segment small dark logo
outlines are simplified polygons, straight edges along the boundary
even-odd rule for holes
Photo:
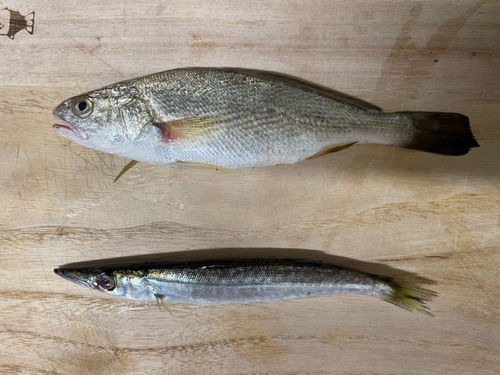
[[[14,39],[14,36],[20,31],[24,29],[30,34],[33,34],[34,28],[35,13],[34,11],[25,16],[21,15],[19,12],[11,10],[7,8],[2,8],[4,9],[0,9],[0,36],[4,35],[10,38],[10,39]]]

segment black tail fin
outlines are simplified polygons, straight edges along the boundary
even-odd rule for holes
[[[446,155],[462,155],[467,154],[470,149],[474,147],[479,147],[470,129],[468,117],[457,113],[423,112],[401,112],[410,116],[416,131],[411,141],[401,147]]]

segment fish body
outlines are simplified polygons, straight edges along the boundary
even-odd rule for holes
[[[157,301],[161,298],[162,302],[213,305],[274,301],[339,294],[358,294],[376,297],[409,310],[416,310],[430,314],[424,303],[435,297],[435,293],[412,284],[398,281],[391,278],[374,275],[317,261],[289,259],[264,259],[232,259],[179,262],[156,262],[99,266],[87,268],[62,267],[54,270],[55,273],[72,282],[112,295],[140,301]]]
[[[470,130],[467,117],[459,114],[428,112],[413,112],[383,113],[378,107],[338,92],[292,77],[276,73],[244,69],[188,68],[167,71],[114,84],[64,101],[53,112],[54,116],[65,124],[57,124],[53,127],[62,135],[84,146],[147,163],[172,166],[189,165],[228,168],[251,168],[294,163],[348,147],[356,143],[371,143],[392,145],[451,155],[461,155],[478,146]]]
[[[0,36],[3,35],[9,37],[10,39],[14,39],[15,35],[22,30],[26,30],[29,34],[33,34],[34,30],[35,11],[31,12],[25,16],[18,12],[7,8],[2,8],[4,9],[0,9]]]

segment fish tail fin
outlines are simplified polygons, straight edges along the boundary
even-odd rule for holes
[[[28,33],[33,34],[34,29],[35,13],[33,10],[32,12],[26,15],[25,18],[26,24],[25,28]]]
[[[466,155],[471,148],[479,146],[471,131],[468,117],[457,113],[425,112],[399,112],[410,116],[415,132],[412,139],[407,143],[400,146],[404,148],[420,150],[445,155]]]
[[[33,21],[34,20],[35,12],[33,11],[31,12],[25,16],[25,20],[29,21]]]
[[[426,304],[437,296],[436,292],[420,287],[411,283],[393,280],[392,279],[389,283],[392,289],[391,293],[387,295],[382,299],[404,309],[410,311],[418,311],[430,316],[434,316],[426,305]]]

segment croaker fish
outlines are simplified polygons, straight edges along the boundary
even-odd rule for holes
[[[118,83],[68,99],[54,109],[53,114],[63,124],[55,124],[54,129],[64,136],[86,147],[143,162],[162,165],[189,165],[225,168],[250,168],[293,163],[343,149],[358,143],[370,143],[390,145],[448,155],[462,155],[478,145],[471,132],[468,118],[462,114],[431,112],[406,112],[384,113],[376,106],[324,87],[282,74],[247,69],[188,68],[167,71]]]
[[[141,301],[156,301],[159,305],[169,303],[181,303],[215,305],[269,301],[275,301],[338,294],[358,294],[376,297],[410,311],[416,310],[432,316],[425,303],[436,296],[434,292],[406,282],[402,282],[391,278],[364,273],[318,261],[264,258],[260,259],[234,259],[176,262],[147,262],[111,264],[89,268],[75,268],[70,265],[55,269],[55,273],[70,281],[108,294]]]

